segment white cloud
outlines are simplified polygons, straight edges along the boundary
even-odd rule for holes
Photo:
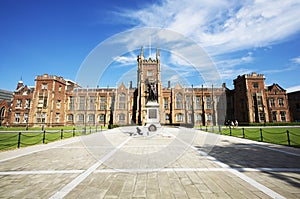
[[[266,70],[261,71],[261,73],[266,74],[283,73],[281,72],[287,71],[291,71],[295,70],[295,66],[291,65],[292,66],[289,66],[282,68]]]
[[[253,72],[254,69],[242,68],[236,68],[254,62],[254,58],[251,53],[243,57],[230,59],[227,55],[238,51],[251,49],[259,47],[263,47],[267,50],[272,45],[283,41],[300,31],[300,0],[247,0],[243,1],[235,0],[216,0],[212,1],[202,0],[163,0],[158,3],[146,6],[138,10],[126,10],[119,14],[125,17],[125,23],[131,22],[137,27],[159,27],[171,30],[182,34],[200,44],[214,61],[223,79],[230,79],[234,78],[238,75]],[[169,63],[177,64],[181,67],[191,65],[185,60],[175,55],[170,57]],[[176,39],[167,35],[160,35],[160,42],[169,42]],[[193,50],[189,51],[187,47],[178,46],[176,48],[188,53],[193,53]],[[291,60],[295,64],[300,64],[300,56]],[[277,72],[277,70],[264,71],[271,73]],[[285,70],[293,70],[291,66]]]
[[[159,4],[154,4],[149,7],[136,11],[126,11],[122,14],[135,21],[137,26],[157,26],[173,30],[192,38],[204,46],[210,54],[221,54],[249,48],[266,46],[280,41],[300,30],[300,2],[297,0],[275,0],[271,2],[269,0],[245,1],[242,2],[229,0],[225,1],[218,0],[214,1],[198,0],[166,0]]]
[[[300,56],[297,57],[290,60],[290,61],[295,64],[300,64]]]
[[[287,93],[295,92],[296,91],[300,91],[300,85],[298,85],[296,86],[290,87],[286,89],[287,91]]]
[[[137,61],[137,59],[136,55],[135,55],[132,53],[128,55],[114,57],[113,60],[118,63],[117,66],[118,67],[133,65],[136,65]]]
[[[241,65],[248,64],[252,62],[253,62],[254,59],[251,52],[248,53],[248,54],[242,57],[230,59],[222,59],[218,60],[218,58],[215,59],[215,63],[218,67],[219,69],[223,69],[235,67]]]

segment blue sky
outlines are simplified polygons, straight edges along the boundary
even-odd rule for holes
[[[242,1],[234,0],[218,0],[214,1],[198,0],[181,0],[145,1],[131,0],[97,1],[93,0],[81,1],[51,0],[26,0],[22,1],[12,0],[0,0],[0,7],[0,66],[1,70],[0,89],[14,90],[21,77],[25,85],[33,86],[35,76],[46,73],[61,76],[67,79],[75,80],[80,67],[85,59],[94,48],[102,42],[116,34],[132,29],[144,27],[156,27],[168,29],[183,35],[191,39],[201,46],[215,64],[224,82],[231,88],[233,79],[240,75],[253,72],[262,73],[266,75],[266,85],[277,83],[288,91],[300,89],[299,71],[300,65],[300,0],[273,0]],[[125,74],[135,80],[137,50],[115,57],[115,62],[108,68],[100,82],[100,86],[115,86],[115,82],[120,82]],[[169,76],[163,76],[166,82],[169,78],[174,82],[180,79],[189,79],[188,84],[200,85],[202,81],[193,80],[194,72],[188,69],[184,73],[177,70],[175,67],[188,68],[189,63],[169,52],[162,51],[161,59],[166,71],[175,71]],[[150,50],[145,47],[146,55],[150,55]],[[154,58],[154,49],[151,54]],[[125,84],[128,79],[124,78]]]

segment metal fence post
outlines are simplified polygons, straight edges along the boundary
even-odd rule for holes
[[[75,135],[75,128],[73,128],[73,138]]]
[[[20,148],[21,136],[21,132],[19,132],[18,137],[18,146],[16,147]]]
[[[61,129],[61,139],[63,139],[63,129]]]
[[[290,145],[290,141],[289,130],[287,130],[286,133],[287,133],[288,145],[289,147]]]
[[[232,136],[232,130],[231,126],[229,126],[230,132],[230,136]]]
[[[46,131],[44,129],[43,134],[43,144],[45,144],[45,135]]]
[[[263,142],[263,139],[262,128],[260,128],[260,134],[261,142]]]

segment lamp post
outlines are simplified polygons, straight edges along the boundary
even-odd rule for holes
[[[191,118],[192,122],[192,126],[193,128],[195,123],[194,120],[194,94],[193,83],[192,86],[192,100],[191,98],[192,102],[192,113]]]
[[[206,121],[205,120],[205,112],[204,107],[205,109],[204,102],[204,89],[202,84],[202,126],[205,126]]]

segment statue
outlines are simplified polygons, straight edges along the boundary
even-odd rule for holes
[[[157,94],[156,85],[153,83],[148,83],[148,100],[151,101],[157,101]]]

